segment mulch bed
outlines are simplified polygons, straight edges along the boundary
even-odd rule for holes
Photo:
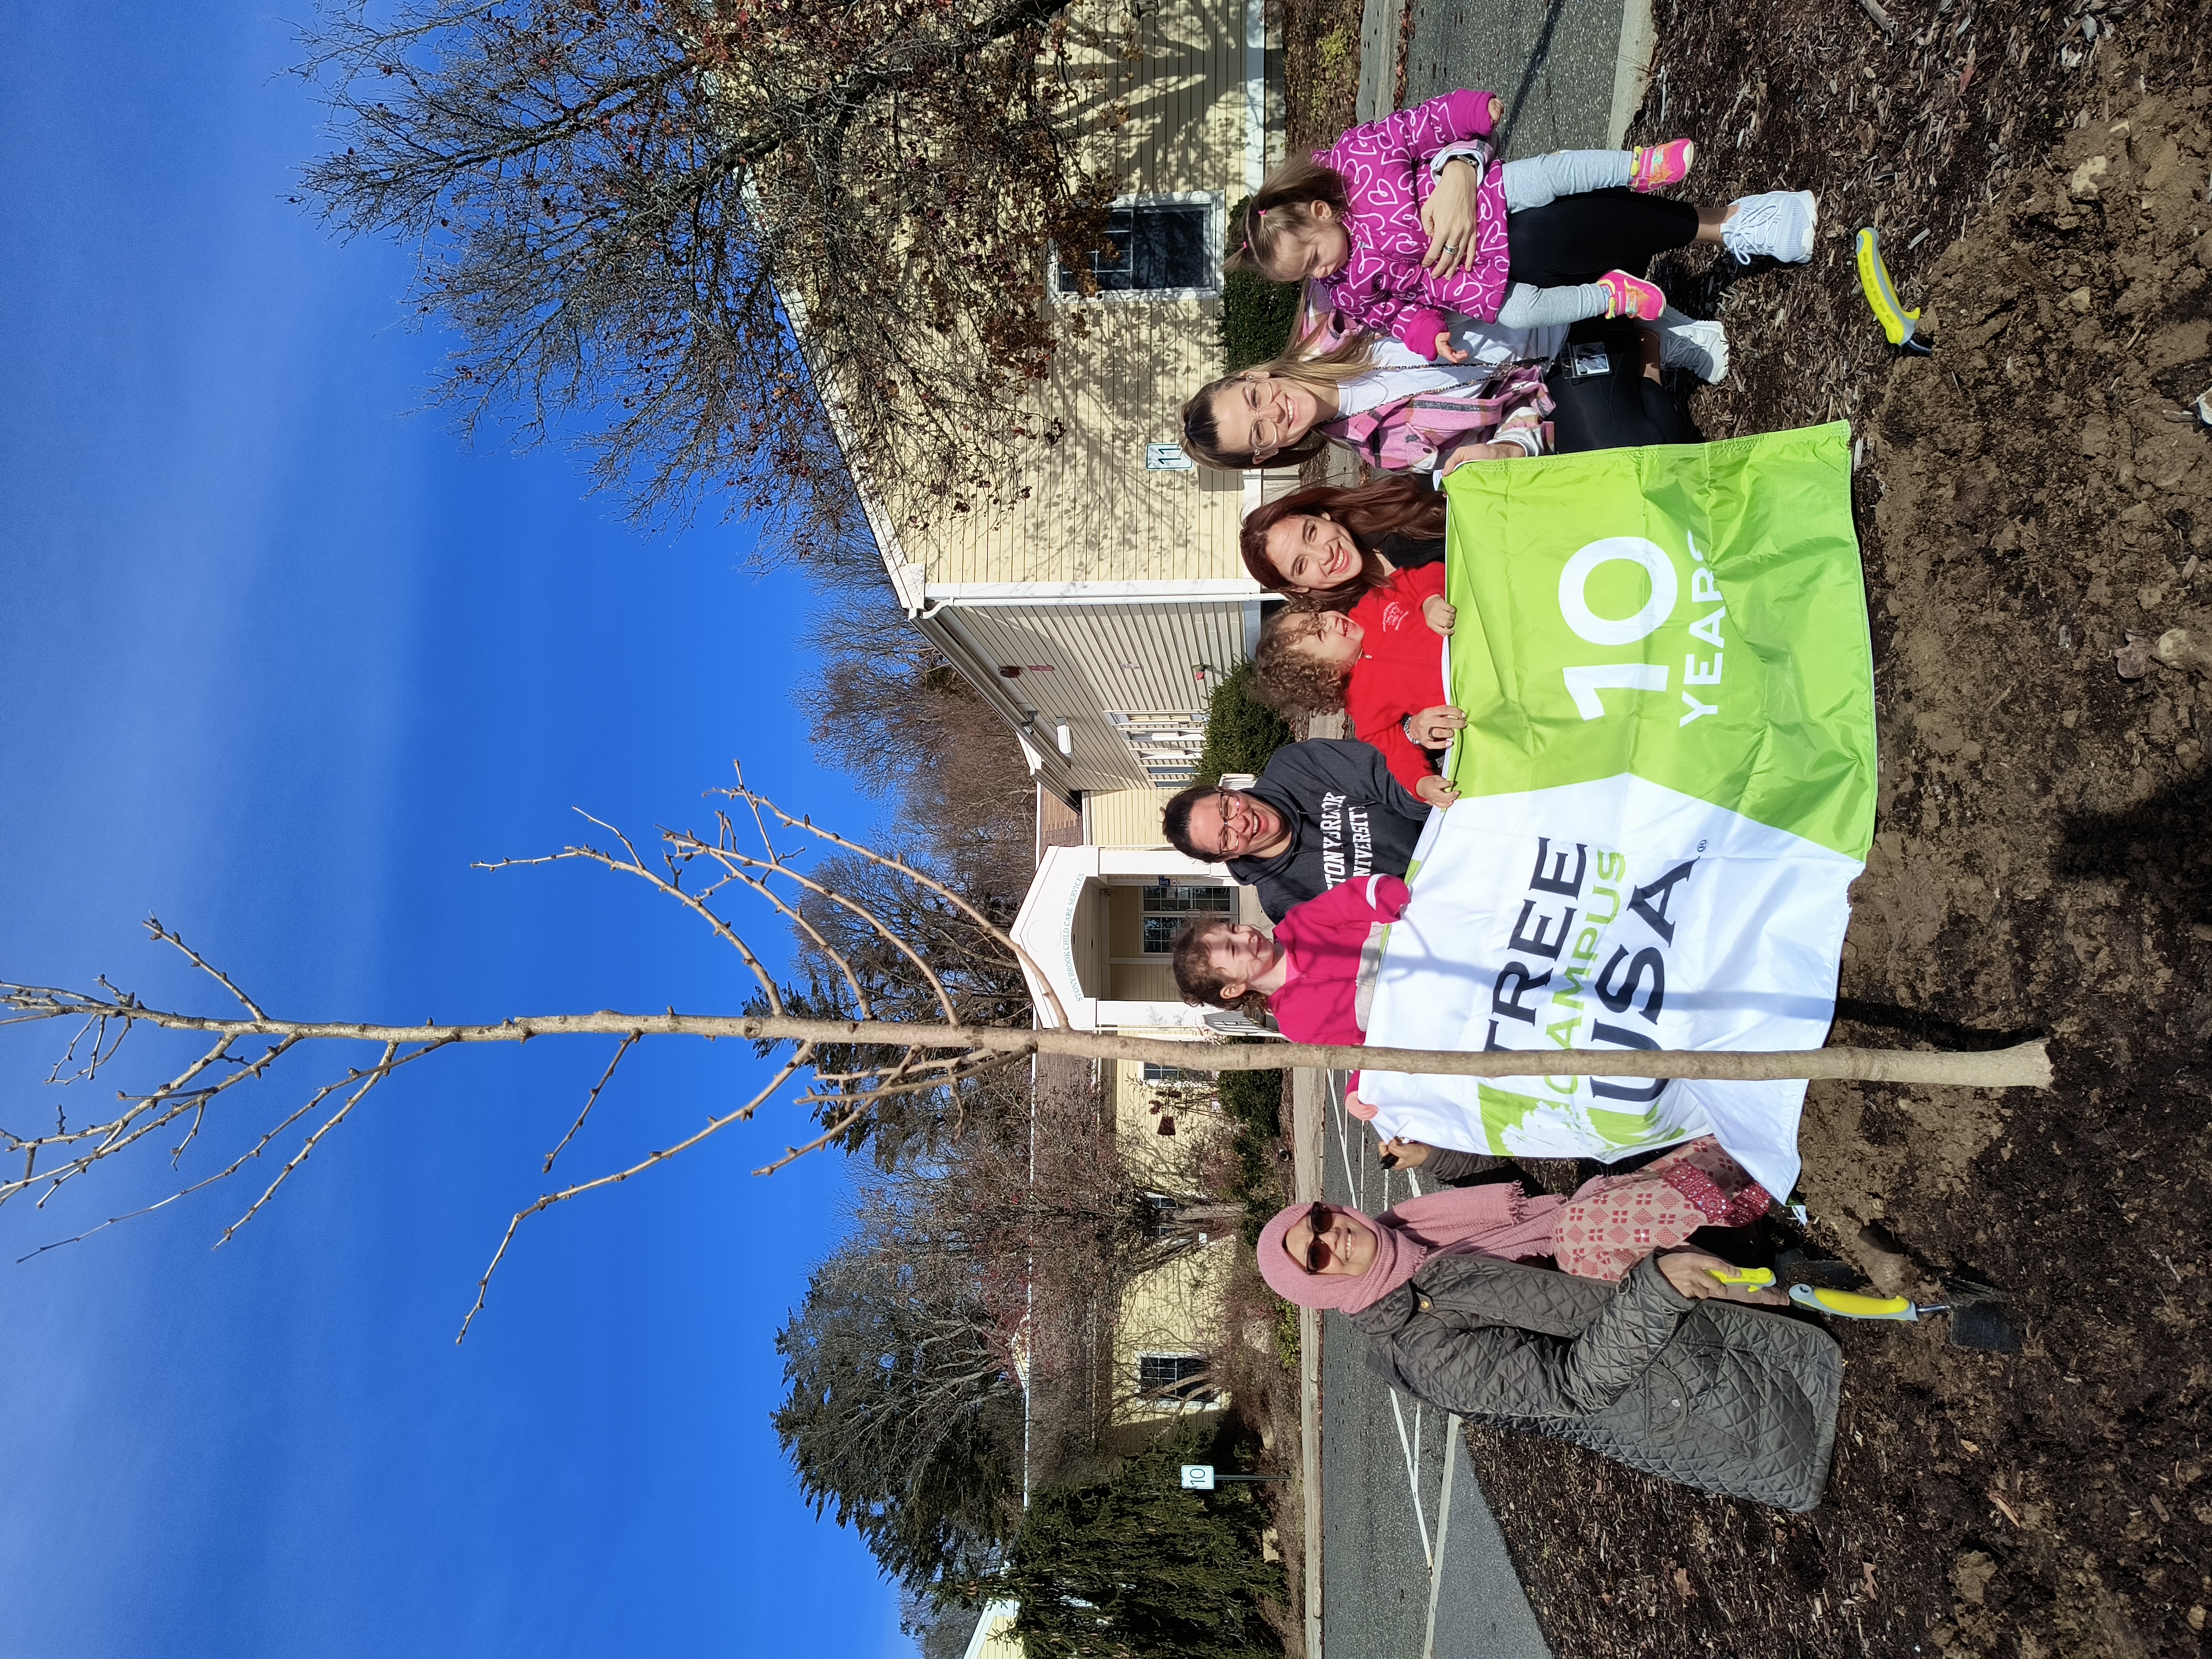
[[[2205,77],[2212,9],[2185,5],[1893,4],[1893,46],[1850,0],[1717,6],[1662,0],[1658,69],[1636,136],[1698,137],[1700,198],[1787,185],[1821,192],[1823,234],[1809,270],[1744,270],[1686,256],[1663,274],[1671,291],[1729,322],[1735,371],[1693,405],[1711,438],[1849,417],[1865,448],[1854,487],[1872,605],[1883,769],[1879,834],[1845,948],[1838,1042],[1969,1045],[2050,1032],[2061,1076],[2052,1092],[1992,1094],[1814,1085],[1802,1133],[1815,1241],[1882,1285],[1936,1295],[1946,1274],[2004,1286],[2024,1350],[2002,1358],[1947,1346],[1944,1324],[1838,1328],[1850,1364],[1832,1479],[1820,1509],[1796,1517],[1649,1481],[1569,1447],[1475,1430],[1474,1464],[1560,1659],[1629,1654],[2197,1656],[2212,1591],[2212,1480],[2205,1480],[2208,1168],[2212,1168],[2212,860],[2203,746],[2212,685],[2145,659],[2150,641],[2179,624],[2212,640],[2212,436],[2179,411],[2212,381],[2212,237]],[[1856,289],[1850,234],[1877,222],[1905,304],[1925,303],[1934,358],[1893,360]]]
[[[1286,94],[1286,154],[1326,147],[1357,120],[1363,6],[1358,0],[1279,0]]]

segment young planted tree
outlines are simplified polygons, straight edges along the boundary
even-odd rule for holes
[[[161,1083],[72,1120],[64,1095],[48,1127],[0,1127],[0,1147],[21,1161],[0,1180],[0,1203],[44,1199],[149,1139],[180,1161],[216,1112],[297,1051],[334,1043],[367,1048],[374,1057],[312,1086],[234,1158],[160,1201],[166,1205],[290,1147],[289,1155],[224,1238],[250,1218],[373,1091],[398,1071],[454,1046],[577,1035],[615,1039],[616,1048],[575,1120],[544,1158],[549,1173],[635,1045],[648,1037],[682,1036],[790,1045],[765,1085],[676,1142],[600,1175],[551,1190],[514,1215],[479,1285],[463,1335],[522,1224],[555,1205],[641,1175],[757,1112],[804,1073],[795,1104],[836,1112],[818,1135],[763,1166],[764,1175],[841,1138],[889,1102],[950,1094],[1042,1054],[1143,1061],[1212,1072],[1355,1068],[1481,1077],[1534,1074],[1742,1079],[1841,1077],[1904,1083],[2047,1086],[2051,1072],[2040,1042],[1992,1053],[1948,1054],[1839,1048],[1801,1052],[1557,1051],[1435,1052],[1374,1047],[1196,1043],[1073,1030],[1044,975],[996,922],[927,872],[784,812],[741,785],[726,792],[713,837],[665,830],[655,860],[617,830],[610,848],[580,843],[540,859],[503,860],[488,869],[581,860],[641,882],[688,910],[737,951],[756,980],[758,1012],[517,1015],[489,1023],[406,1024],[276,1018],[173,932],[151,921],[153,938],[179,951],[221,986],[237,1010],[222,1016],[155,1008],[102,977],[94,988],[69,989],[0,978],[1,1024],[68,1021],[77,1028],[48,1080],[62,1087],[91,1084],[115,1066],[123,1042],[141,1026],[198,1035],[201,1051]],[[940,898],[1024,969],[1043,1002],[1035,1012],[963,1000],[916,943],[827,880],[799,853],[811,844],[891,872]],[[735,894],[749,894],[789,923],[836,975],[850,1017],[797,1012],[726,912]],[[868,981],[807,912],[810,900],[865,921],[869,940],[902,959],[930,992],[927,1009],[879,1007]],[[750,819],[760,850],[739,836],[736,811]]]
[[[1079,19],[1073,0],[853,0],[833,7],[760,0],[422,0],[394,9],[338,0],[304,36],[306,74],[327,89],[334,147],[306,173],[307,191],[343,232],[394,236],[417,252],[415,306],[460,338],[437,395],[469,430],[509,410],[530,442],[576,417],[590,422],[598,475],[648,518],[684,516],[705,498],[799,538],[799,550],[851,533],[859,506],[837,456],[823,399],[834,402],[862,484],[911,511],[977,506],[1001,490],[1027,447],[1058,437],[1017,413],[1019,392],[1044,374],[1058,338],[1054,310],[1041,304],[1048,248],[1097,246],[1115,181],[1085,158],[1076,133],[1111,108],[1114,36],[1127,21],[1105,0]]]

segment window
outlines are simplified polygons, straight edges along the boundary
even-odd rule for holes
[[[1176,1400],[1195,1404],[1210,1402],[1216,1397],[1214,1390],[1204,1385],[1208,1364],[1205,1357],[1188,1354],[1143,1354],[1139,1357],[1139,1388],[1143,1397]]]
[[[1096,285],[1096,293],[1087,296],[1074,260],[1054,260],[1053,291],[1056,298],[1139,299],[1186,298],[1219,292],[1224,201],[1218,193],[1182,192],[1126,198],[1110,207],[1105,227],[1106,245],[1075,256]]]
[[[1236,890],[1225,885],[1190,884],[1145,888],[1141,909],[1143,954],[1166,955],[1171,951],[1175,938],[1194,915],[1234,914]]]
[[[1145,1062],[1142,1066],[1142,1080],[1146,1083],[1212,1083],[1214,1079],[1212,1073],[1180,1066]]]

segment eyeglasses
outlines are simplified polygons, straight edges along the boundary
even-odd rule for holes
[[[1246,394],[1247,406],[1251,416],[1249,433],[1251,454],[1257,456],[1277,450],[1282,434],[1277,430],[1271,417],[1259,413],[1259,394],[1255,389],[1248,388]]]
[[[1218,788],[1212,799],[1218,814],[1218,830],[1212,852],[1217,858],[1226,859],[1237,856],[1243,848],[1235,843],[1241,838],[1232,823],[1232,816],[1237,812],[1236,791]]]
[[[1304,1262],[1308,1272],[1316,1274],[1323,1273],[1333,1259],[1324,1236],[1332,1227],[1332,1211],[1326,1203],[1316,1201],[1310,1207],[1305,1218],[1310,1236]]]

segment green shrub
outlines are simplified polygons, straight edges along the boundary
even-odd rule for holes
[[[1258,700],[1253,690],[1249,660],[1241,663],[1217,685],[1210,695],[1205,740],[1196,766],[1195,781],[1209,785],[1224,773],[1260,773],[1275,750],[1296,739],[1289,726],[1273,709]]]
[[[1221,307],[1216,325],[1225,373],[1232,374],[1280,356],[1285,349],[1297,313],[1300,284],[1272,282],[1251,271],[1231,271],[1224,277]],[[1231,211],[1231,227],[1239,223],[1246,203],[1241,200]]]

